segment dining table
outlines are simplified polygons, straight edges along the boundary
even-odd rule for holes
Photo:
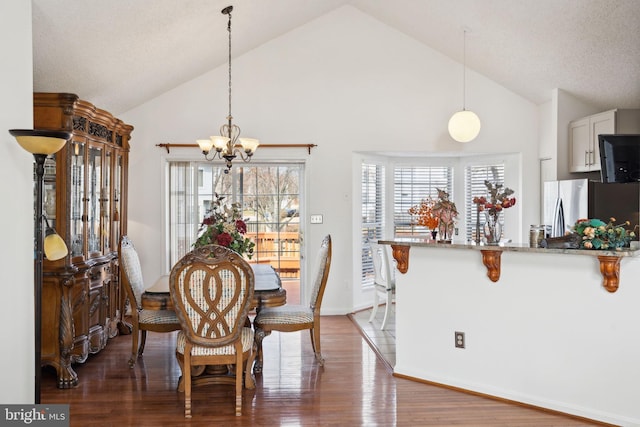
[[[281,280],[278,274],[272,266],[267,264],[250,264],[254,273],[255,280],[254,295],[252,300],[251,309],[255,309],[257,314],[261,308],[280,306],[286,304],[286,291],[282,286]],[[163,275],[157,279],[151,287],[146,289],[141,298],[141,304],[143,309],[154,310],[160,310],[173,309],[173,304],[170,297],[169,286],[169,275]]]

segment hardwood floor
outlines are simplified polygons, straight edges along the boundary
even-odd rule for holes
[[[384,306],[380,306],[374,319],[369,323],[372,310],[371,308],[350,314],[349,317],[360,330],[364,337],[372,348],[377,354],[388,366],[389,371],[392,372],[395,365],[395,341],[396,337],[395,330],[395,306],[391,311],[385,329],[380,330],[384,316]]]
[[[363,338],[358,329],[347,316],[324,316],[322,320],[322,350],[326,361],[323,369],[315,363],[308,333],[274,333],[263,341],[265,358],[263,374],[256,376],[257,386],[256,390],[244,390],[243,416],[234,417],[233,386],[216,385],[193,388],[193,419],[184,419],[184,395],[176,391],[180,371],[174,355],[175,333],[149,333],[144,356],[132,370],[127,365],[131,342],[131,336],[119,336],[111,340],[105,350],[90,358],[86,364],[75,366],[79,376],[79,387],[63,391],[55,387],[55,376],[52,370],[44,370],[42,387],[42,403],[69,403],[71,426],[331,426],[448,426],[455,425],[478,426],[586,426],[599,424],[439,387],[394,377]]]

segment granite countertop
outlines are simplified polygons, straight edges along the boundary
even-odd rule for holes
[[[576,255],[599,256],[614,256],[619,257],[640,256],[640,248],[633,248],[621,250],[594,250],[580,249],[532,247],[527,243],[502,243],[498,245],[475,244],[474,242],[464,243],[466,242],[439,243],[429,240],[417,238],[397,238],[388,240],[379,240],[378,243],[398,246],[425,247],[443,249],[460,249],[490,251],[513,252],[541,253],[544,254],[565,254]]]

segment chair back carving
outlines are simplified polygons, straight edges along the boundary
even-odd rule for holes
[[[225,247],[214,245],[209,245],[195,249],[187,254],[172,268],[170,276],[170,293],[178,319],[187,338],[193,344],[207,346],[222,346],[236,341],[240,335],[247,317],[253,296],[255,283],[253,271],[250,266],[239,254]]]
[[[316,315],[319,315],[320,309],[330,269],[332,249],[331,235],[326,235],[323,240],[317,257],[317,270],[310,301],[310,306]]]
[[[141,311],[141,296],[145,289],[139,257],[131,240],[126,236],[122,236],[120,243],[119,253],[120,259],[120,266],[123,272],[123,282],[127,295],[132,303],[135,301],[136,308]]]

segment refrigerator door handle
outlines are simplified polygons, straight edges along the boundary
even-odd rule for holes
[[[551,237],[560,237],[564,235],[565,227],[565,223],[563,203],[561,198],[556,199],[556,205],[554,211],[554,215],[551,233]]]

